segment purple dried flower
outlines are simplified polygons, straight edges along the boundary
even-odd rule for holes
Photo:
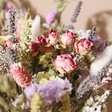
[[[24,89],[24,92],[28,100],[30,100],[34,93],[36,93],[38,87],[37,83],[32,83],[32,84]]]
[[[110,45],[109,44],[108,40],[106,40],[100,41],[102,40],[96,40],[96,43],[95,41],[93,42],[95,47],[94,56],[96,57],[99,53],[103,52],[106,47]]]
[[[73,17],[72,15],[71,21],[72,23],[76,22],[76,20],[80,12],[82,4],[82,1],[79,1],[74,12],[73,13]]]
[[[14,7],[12,3],[11,2],[7,2],[5,5],[5,8],[7,11],[13,8]]]
[[[46,84],[40,84],[38,87],[38,88],[37,92],[42,93],[45,100],[46,104],[51,104],[52,102],[56,102],[60,101],[61,97],[72,90],[72,86],[70,82],[66,79],[64,80],[60,78],[56,78],[58,79],[52,80]]]
[[[33,83],[29,86],[24,89],[24,92],[28,100],[30,101],[30,100],[33,95],[33,94],[37,92],[42,94],[45,101],[47,105],[53,103],[51,102],[56,102],[60,101],[61,97],[65,95],[67,93],[71,92],[72,88],[72,86],[70,82],[68,82],[70,81],[66,79],[64,80],[60,78],[57,78],[54,80],[49,81],[47,84],[39,84]]]
[[[57,10],[53,9],[55,10],[50,11],[46,18],[46,23],[50,26],[55,20],[57,16],[57,12],[58,14]]]

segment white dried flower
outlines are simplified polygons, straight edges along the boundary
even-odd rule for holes
[[[34,41],[35,41],[36,37],[37,36],[41,34],[41,19],[39,15],[37,15],[33,21],[32,23],[31,34],[31,40]]]
[[[107,46],[103,52],[103,53],[98,56],[93,62],[90,67],[90,74],[95,76],[99,74],[97,73],[100,72],[102,68],[106,67],[112,59],[112,45],[108,46]]]

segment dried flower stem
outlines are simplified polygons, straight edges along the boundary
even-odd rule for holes
[[[82,3],[82,1],[79,1],[74,12],[73,13],[73,17],[72,15],[71,21],[72,23],[76,22],[76,20],[78,16],[81,9]]]

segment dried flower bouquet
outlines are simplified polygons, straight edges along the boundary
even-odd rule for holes
[[[101,40],[99,36],[96,33],[96,29],[94,26],[90,30],[84,31],[78,31],[74,30],[74,25],[81,9],[82,2],[79,1],[71,19],[71,23],[68,25],[61,25],[61,16],[66,6],[66,0],[56,0],[57,7],[50,12],[46,18],[46,22],[41,24],[41,19],[39,15],[36,16],[35,19],[32,19],[30,14],[28,11],[20,10],[19,11],[12,7],[8,12],[8,17],[5,22],[8,30],[6,31],[2,31],[2,35],[0,37],[0,94],[0,112],[101,112],[106,111],[106,104],[111,93],[112,85],[112,49],[111,40]]]

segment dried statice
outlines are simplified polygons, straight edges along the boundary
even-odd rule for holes
[[[96,83],[95,80],[97,79],[93,76],[89,75],[86,79],[83,79],[85,80],[81,82],[77,90],[77,98],[82,98],[84,95],[85,94],[90,91],[92,90]]]
[[[81,9],[82,3],[82,1],[79,1],[74,12],[73,13],[73,17],[72,15],[71,21],[72,23],[76,22],[76,20],[78,16]]]
[[[10,27],[9,25],[10,29],[10,33],[12,34],[16,31],[15,24],[15,16],[16,12],[15,8],[11,8],[13,9],[9,10],[9,23]]]
[[[57,79],[49,81],[48,83],[44,84],[38,84],[38,85],[35,83],[32,84],[26,88],[25,89],[24,91],[26,96],[28,99],[29,100],[30,100],[32,96],[35,92],[38,93],[42,93],[44,100],[45,98],[46,105],[52,104],[54,102],[59,102],[63,96],[70,92],[72,90],[72,86],[70,82],[66,79],[64,80],[60,78],[57,78]]]

